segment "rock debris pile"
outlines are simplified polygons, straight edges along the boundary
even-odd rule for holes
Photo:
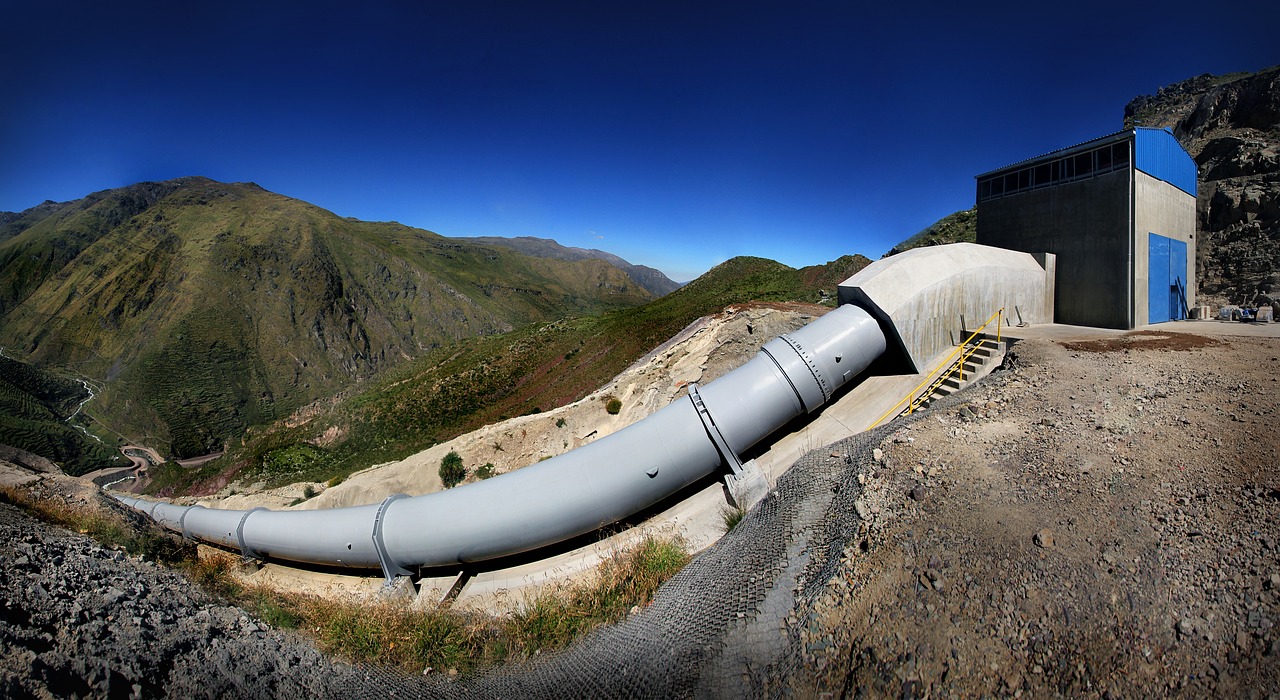
[[[176,573],[117,551],[107,550],[83,536],[40,524],[6,503],[0,506],[0,651],[0,696],[11,698],[38,697],[321,697],[340,685],[359,681],[357,671],[326,659],[308,643],[265,626],[237,608],[217,604]]]

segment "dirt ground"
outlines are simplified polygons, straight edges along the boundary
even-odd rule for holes
[[[808,604],[804,639],[813,676],[791,680],[800,695],[830,697],[1127,697],[1160,696],[1279,697],[1280,542],[1280,339],[1223,335],[1230,327],[1213,324],[1204,335],[1142,332],[1074,342],[1030,338],[1015,345],[1005,368],[962,395],[962,399],[890,435],[863,478],[866,490],[855,506],[864,524],[822,597]]]

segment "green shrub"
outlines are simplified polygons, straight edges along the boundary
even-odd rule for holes
[[[475,476],[479,479],[486,479],[491,478],[494,474],[495,466],[491,463],[487,463],[475,469]]]
[[[303,492],[303,496],[304,500],[313,498],[316,494],[316,490],[312,484],[307,484],[304,488]]]
[[[462,482],[466,477],[466,469],[460,456],[454,451],[450,451],[441,461],[439,471],[439,475],[445,488],[451,488]]]
[[[345,476],[341,475],[333,477],[326,482],[326,486],[329,488],[335,487],[344,482]]]
[[[292,444],[272,450],[263,455],[260,470],[261,474],[266,475],[278,474],[283,475],[300,474],[312,466],[323,463],[327,455],[324,451],[311,445],[305,444]]]
[[[555,424],[557,428],[563,428],[566,424],[566,420],[562,417],[557,419]]]
[[[622,402],[615,397],[610,397],[606,403],[606,410],[609,415],[617,415],[620,411],[622,407]]]

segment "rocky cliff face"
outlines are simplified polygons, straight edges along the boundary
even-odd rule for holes
[[[1125,106],[1125,125],[1170,128],[1199,166],[1197,269],[1200,302],[1213,305],[1250,302],[1264,305],[1280,297],[1280,66],[1253,73],[1222,76],[1203,75],[1161,89],[1156,95],[1138,97]]]

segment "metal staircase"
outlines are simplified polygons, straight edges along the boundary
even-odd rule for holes
[[[975,331],[962,342],[933,370],[926,375],[926,379],[909,392],[906,396],[881,416],[871,427],[878,426],[886,420],[904,413],[910,414],[925,408],[935,399],[948,395],[989,374],[1003,357],[1006,346],[1001,337],[1004,309],[1002,308],[993,314]],[[986,330],[994,325],[995,333],[993,338]]]
[[[955,392],[990,373],[1004,357],[1005,342],[984,336],[974,346],[971,353],[962,356],[961,360],[956,361],[963,364],[959,371],[946,371],[922,393],[912,399],[908,410],[912,412],[925,409],[934,401]]]

